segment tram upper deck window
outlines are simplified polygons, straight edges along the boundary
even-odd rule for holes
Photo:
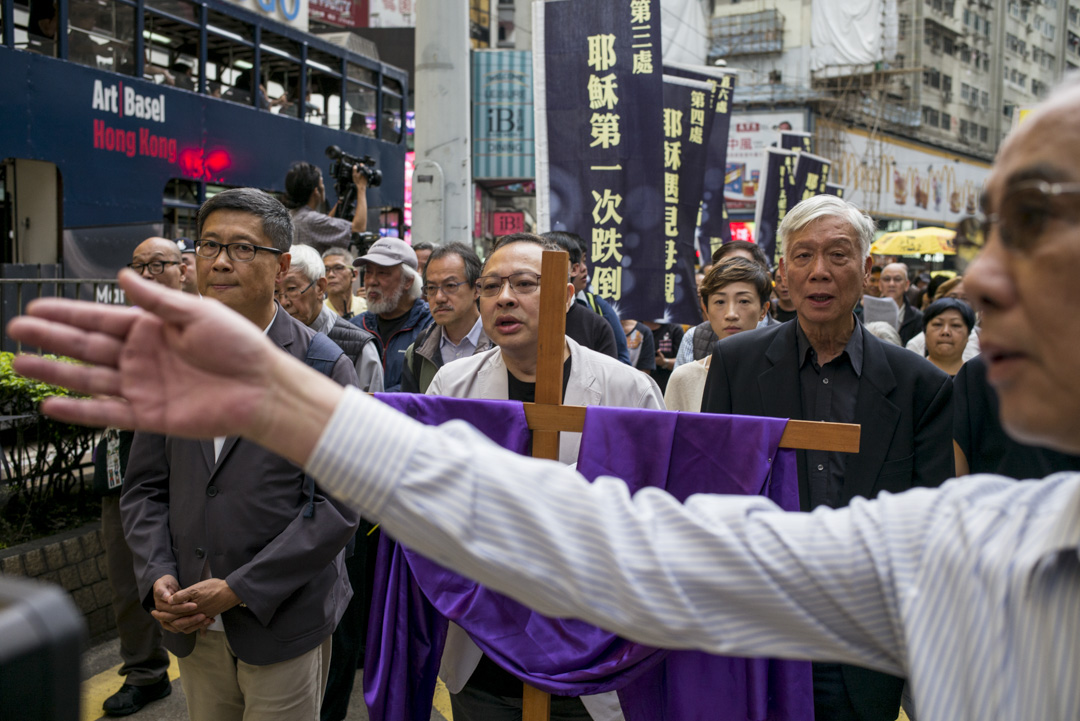
[[[135,71],[134,54],[135,6],[123,0],[69,0],[68,60],[84,65],[130,75]]]
[[[404,120],[402,90],[401,83],[391,78],[384,77],[383,88],[383,108],[380,126],[380,139],[396,144],[400,142],[404,131]]]
[[[17,0],[14,6],[13,25],[15,47],[54,57],[56,53],[56,33],[59,20],[58,13],[57,0]]]
[[[148,2],[144,17],[144,39],[146,56],[144,70],[144,77],[160,83],[191,91],[198,90],[199,64],[199,25],[174,16],[154,12]],[[189,2],[169,2],[170,9],[179,12],[185,19],[195,11]]]
[[[377,92],[378,76],[374,71],[352,63],[348,63],[347,68],[348,79],[346,101],[346,127],[349,131],[370,137],[376,137]]]
[[[263,30],[261,37],[261,52],[260,56],[261,70],[264,80],[260,94],[260,106],[283,115],[296,117],[302,105],[299,97],[302,66],[300,62],[301,52],[300,45],[274,33]]]
[[[145,0],[145,8],[148,10],[157,11],[177,19],[190,22],[197,25],[199,21],[198,8],[195,4],[186,0]]]
[[[206,74],[209,94],[244,105],[253,105],[252,76],[255,56],[252,25],[210,9],[208,13]]]
[[[307,83],[308,95],[304,107],[304,119],[310,123],[324,125],[338,130],[341,126],[341,92],[342,82],[340,72],[341,63],[338,57],[309,46],[307,60]]]

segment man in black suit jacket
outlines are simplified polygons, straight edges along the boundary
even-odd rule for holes
[[[821,505],[841,508],[857,496],[872,498],[882,491],[899,492],[914,486],[936,486],[954,474],[951,435],[951,382],[947,375],[912,352],[881,342],[862,327],[852,313],[872,264],[869,254],[874,222],[852,205],[833,196],[817,196],[800,203],[786,215],[777,234],[785,252],[780,267],[799,315],[783,325],[739,334],[717,343],[704,393],[702,411],[861,424],[860,453],[853,455],[812,451],[798,451],[801,506],[804,512]],[[832,721],[893,721],[898,713],[904,680],[866,669],[834,664],[814,664],[815,717]]]

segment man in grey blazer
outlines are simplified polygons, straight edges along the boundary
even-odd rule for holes
[[[190,717],[195,721],[317,719],[326,681],[332,634],[352,594],[344,568],[344,549],[358,525],[357,513],[324,496],[300,468],[270,451],[233,436],[204,441],[141,433],[135,435],[121,502],[122,523],[134,557],[140,596],[166,631],[165,644],[178,658]],[[286,353],[304,361],[314,332],[282,310],[274,300],[275,283],[289,271],[292,230],[288,212],[277,200],[258,190],[234,189],[214,196],[199,210],[196,250],[200,294],[209,302],[219,301],[254,323]],[[353,365],[344,354],[337,357],[330,374],[339,384],[358,384]]]
[[[798,451],[801,506],[804,512],[823,505],[835,508],[845,506],[856,496],[872,498],[882,491],[899,492],[915,486],[936,486],[953,476],[951,382],[948,376],[914,353],[882,342],[865,330],[852,313],[872,264],[869,251],[875,229],[872,220],[848,202],[824,194],[801,202],[786,215],[777,233],[784,252],[780,267],[798,313],[797,322],[741,333],[717,343],[704,392],[701,411],[862,424],[860,452],[854,455],[809,451]],[[848,665],[814,663],[815,717],[837,721],[891,721],[898,716],[903,679]]]

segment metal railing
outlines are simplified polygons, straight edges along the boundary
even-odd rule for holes
[[[23,313],[27,304],[32,300],[49,297],[60,297],[112,304],[122,304],[124,300],[123,291],[119,288],[116,279],[24,278],[0,278],[0,327],[5,329],[2,344],[2,350],[10,352],[19,352],[23,350],[21,343],[16,343],[6,335],[6,324],[13,318]]]

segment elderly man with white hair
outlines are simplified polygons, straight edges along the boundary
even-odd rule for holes
[[[322,332],[337,344],[354,363],[361,388],[368,392],[379,392],[383,390],[383,371],[377,343],[374,336],[339,316],[323,302],[327,284],[324,262],[318,252],[310,246],[299,244],[290,247],[291,263],[288,273],[278,286],[276,296],[282,307],[292,316],[317,332]]]
[[[405,355],[408,348],[433,321],[427,302],[421,297],[423,281],[417,270],[418,262],[416,254],[410,246],[402,240],[386,237],[375,242],[365,255],[355,260],[353,265],[366,268],[364,283],[367,290],[368,311],[350,321],[379,339],[383,361],[384,385],[386,392],[400,392]]]
[[[858,455],[800,450],[798,465],[801,509],[845,507],[856,497],[873,498],[882,491],[899,492],[917,486],[938,486],[954,472],[951,447],[952,387],[950,377],[903,348],[879,341],[858,320],[853,312],[872,266],[869,251],[874,231],[873,221],[853,205],[833,196],[821,195],[800,202],[785,217],[777,232],[784,253],[779,265],[797,312],[797,321],[730,337],[716,345],[701,408],[708,412],[862,424],[861,447]],[[851,665],[814,663],[815,716],[833,721],[893,721],[898,715],[903,679]]]

